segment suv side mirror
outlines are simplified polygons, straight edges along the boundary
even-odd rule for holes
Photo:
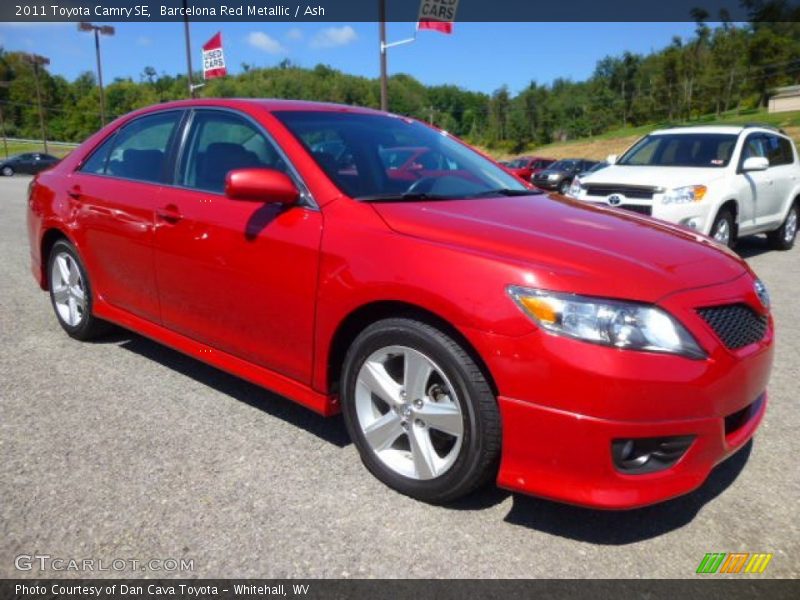
[[[764,157],[759,157],[750,157],[744,160],[742,164],[741,170],[742,172],[761,171],[765,170],[769,168],[769,162],[768,158]]]
[[[229,171],[226,176],[225,187],[226,196],[233,199],[269,203],[278,203],[287,205],[294,204],[299,199],[299,192],[293,181],[284,173],[273,169],[263,168],[245,168]]]
[[[606,162],[610,165],[612,165],[616,163],[618,158],[618,155],[614,154],[609,154],[606,159]]]

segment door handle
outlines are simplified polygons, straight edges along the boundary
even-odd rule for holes
[[[173,204],[170,204],[164,207],[158,208],[155,211],[158,218],[168,223],[174,224],[178,222],[183,218],[177,206]]]

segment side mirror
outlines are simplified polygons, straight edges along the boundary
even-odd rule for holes
[[[618,158],[618,155],[614,154],[609,154],[606,159],[606,162],[610,165],[612,165],[616,163]]]
[[[273,169],[263,168],[245,168],[228,171],[225,183],[225,194],[230,198],[239,200],[269,203],[278,203],[287,205],[294,204],[299,199],[299,192],[293,181],[284,173]]]
[[[742,164],[741,171],[744,172],[757,171],[761,171],[765,170],[769,168],[769,160],[765,157],[748,157]]]

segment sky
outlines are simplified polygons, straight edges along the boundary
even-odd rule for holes
[[[641,23],[475,23],[457,22],[451,36],[429,31],[419,31],[416,42],[388,50],[389,73],[407,72],[426,84],[455,84],[467,89],[489,93],[506,84],[512,92],[518,92],[533,81],[546,85],[559,77],[582,80],[590,76],[598,59],[627,51],[645,53],[663,48],[676,36],[689,37],[695,28],[691,22]],[[378,25],[374,23],[277,23],[269,22],[235,23],[191,23],[192,58],[194,70],[201,68],[201,45],[218,31],[222,32],[226,62],[230,73],[241,72],[241,63],[268,68],[287,58],[300,66],[309,67],[322,63],[351,74],[374,77],[378,75]],[[118,77],[129,77],[138,82],[145,66],[153,66],[160,73],[176,74],[185,72],[186,64],[182,23],[126,23],[107,23],[116,27],[116,36],[101,38],[104,82],[109,82]],[[50,71],[72,80],[83,71],[95,69],[93,35],[78,31],[76,23],[0,23],[0,45],[8,51],[34,51],[51,59]],[[414,34],[414,23],[388,23],[388,42],[409,38]]]

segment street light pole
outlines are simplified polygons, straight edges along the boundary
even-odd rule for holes
[[[45,124],[42,99],[39,78],[39,67],[43,65],[50,65],[49,58],[34,54],[27,54],[23,57],[32,65],[34,76],[34,80],[37,99],[40,125],[43,143],[44,153],[48,153],[47,136]]]
[[[192,73],[191,52],[190,33],[188,12],[187,5],[187,0],[183,0],[184,16],[184,29],[187,65],[187,74],[189,93],[191,98],[195,98],[195,87],[193,83]]]
[[[105,108],[104,89],[102,75],[101,59],[99,38],[101,34],[111,36],[115,34],[115,27],[107,26],[99,26],[85,22],[81,22],[78,26],[79,31],[91,31],[94,33],[96,54],[97,72],[99,91],[101,126],[105,126],[106,121],[105,114]]]
[[[380,48],[380,107],[382,111],[388,111],[388,89],[387,66],[386,26],[386,0],[379,0],[379,26]]]

